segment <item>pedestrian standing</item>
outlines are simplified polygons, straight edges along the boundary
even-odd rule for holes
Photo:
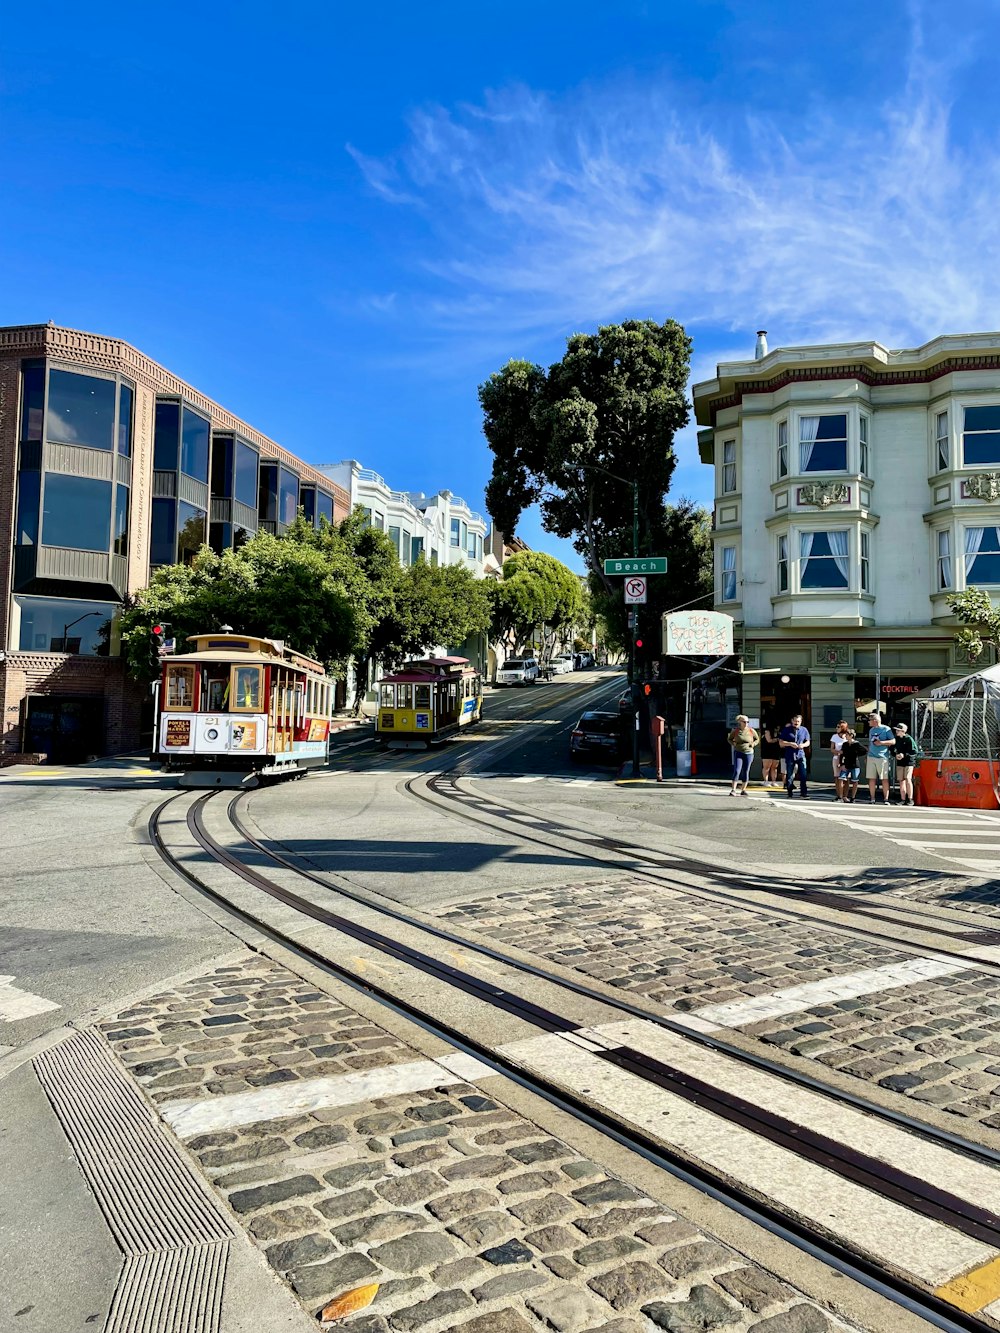
[[[900,804],[914,806],[913,776],[916,756],[916,744],[913,737],[909,735],[907,725],[901,723],[894,727],[895,739],[894,752],[896,768],[896,774],[900,795]]]
[[[768,787],[781,785],[780,768],[782,753],[778,740],[778,733],[779,729],[771,719],[765,723],[761,748],[763,775],[763,782]]]
[[[703,719],[705,691],[703,684],[699,682],[694,685],[692,692],[693,713],[694,720]]]
[[[866,766],[866,777],[868,781],[870,805],[876,803],[876,783],[880,782],[883,803],[889,804],[889,754],[895,743],[893,732],[882,724],[881,715],[876,711],[869,715],[869,730],[868,734],[869,750]]]
[[[846,803],[854,803],[859,783],[861,767],[861,756],[864,751],[863,745],[857,740],[855,731],[849,728],[840,752],[841,775],[844,793],[841,799]]]
[[[842,748],[847,738],[849,725],[845,719],[838,722],[835,732],[831,735],[830,747],[837,802],[842,801],[845,795],[842,775],[841,754]]]
[[[802,724],[802,714],[795,714],[779,733],[779,743],[782,749],[785,766],[785,783],[787,798],[792,799],[796,775],[798,775],[801,799],[809,799],[807,780],[806,751],[812,746],[809,732]]]
[[[717,686],[718,690],[720,705],[724,710],[726,705],[727,691],[728,687],[727,683],[720,679]]]
[[[756,730],[749,725],[749,718],[745,715],[738,715],[734,726],[729,733],[728,740],[733,752],[732,788],[729,794],[735,797],[742,782],[742,788],[738,793],[743,796],[747,796],[747,789],[754,750],[760,742],[760,738]]]

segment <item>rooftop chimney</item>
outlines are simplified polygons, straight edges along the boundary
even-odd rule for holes
[[[767,354],[768,350],[766,336],[766,330],[759,330],[756,335],[755,358],[757,360],[763,359]]]

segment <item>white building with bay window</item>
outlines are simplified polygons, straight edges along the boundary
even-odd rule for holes
[[[755,359],[718,365],[716,378],[693,386],[700,455],[715,473],[714,534],[717,609],[733,616],[747,674],[742,678],[744,712],[783,723],[793,711],[802,711],[825,775],[829,736],[841,716],[853,723],[878,694],[891,714],[908,721],[908,696],[936,679],[967,673],[971,665],[956,645],[947,595],[975,584],[1000,597],[1000,333],[939,337],[919,348],[893,351],[875,343],[768,349],[760,342]]]

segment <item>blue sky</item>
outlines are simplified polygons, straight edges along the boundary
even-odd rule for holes
[[[6,15],[0,62],[0,262],[4,276],[0,324],[48,321],[123,337],[310,462],[356,457],[401,489],[452,489],[480,509],[491,460],[481,433],[475,386],[512,356],[552,362],[570,333],[626,317],[679,318],[695,339],[694,379],[710,377],[718,360],[752,355],[755,329],[767,327],[771,345],[869,337],[897,347],[940,334],[999,326],[997,60],[1000,16],[995,0],[967,0],[954,6],[841,4],[523,0],[349,6],[339,3],[151,3],[124,10],[54,1],[40,11],[21,5]],[[711,487],[686,431],[673,491],[707,501]],[[568,555],[529,515],[520,533],[533,545]]]

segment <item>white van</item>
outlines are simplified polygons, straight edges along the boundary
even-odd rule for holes
[[[525,685],[534,683],[537,679],[539,674],[539,667],[536,659],[531,657],[507,659],[497,671],[496,682],[497,686],[506,685]]]

